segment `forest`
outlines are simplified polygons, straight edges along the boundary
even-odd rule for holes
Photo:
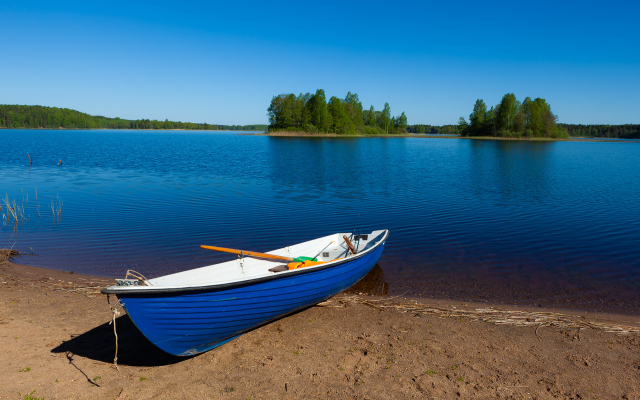
[[[360,134],[382,134],[407,133],[407,117],[403,111],[400,116],[392,117],[389,104],[386,102],[382,111],[376,111],[372,105],[368,110],[364,110],[357,94],[347,93],[346,98],[342,99],[333,96],[327,101],[324,89],[319,89],[313,94],[282,94],[273,97],[268,108],[269,126],[269,131],[299,131],[313,133]]]
[[[459,134],[457,125],[441,125],[443,126],[431,125],[418,124],[416,125],[411,125],[407,126],[407,132],[411,133],[420,134],[432,134],[451,135],[455,135]]]
[[[640,125],[636,124],[612,125],[593,125],[571,124],[557,124],[568,132],[571,137],[587,137],[608,138],[631,139],[640,139]]]
[[[251,130],[266,131],[268,127],[266,124],[244,125],[219,125],[203,123],[177,122],[167,120],[163,121],[144,119],[130,120],[100,116],[94,116],[74,110],[63,108],[40,106],[14,105],[0,105],[0,127],[7,128],[50,128],[55,129],[59,128],[76,129],[174,129],[197,130]]]
[[[488,110],[483,100],[477,100],[467,122],[462,116],[458,122],[460,136],[522,137],[531,138],[568,138],[569,134],[566,129],[556,124],[557,116],[552,113],[550,105],[542,98],[532,99],[528,96],[521,102],[517,100],[514,94],[509,93],[504,95],[500,103]]]

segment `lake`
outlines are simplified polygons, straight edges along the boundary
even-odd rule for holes
[[[390,236],[374,277],[387,294],[637,313],[640,301],[640,142],[544,142],[417,138],[320,138],[241,135],[237,132],[69,130],[0,130],[3,147],[0,163],[3,224],[0,231],[0,246],[35,252],[19,262],[63,270],[107,276],[122,276],[130,268],[151,277],[215,263],[234,257],[199,249],[200,244],[265,251],[340,231],[390,229]],[[25,209],[17,225],[7,214],[6,200]]]

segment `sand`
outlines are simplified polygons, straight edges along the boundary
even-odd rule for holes
[[[298,399],[302,398],[369,399],[455,399],[459,398],[542,399],[640,399],[640,317],[519,308],[447,301],[363,296],[353,291],[255,330],[209,352],[189,358],[173,358],[151,345],[124,315],[117,319],[119,372],[113,365],[115,345],[110,308],[98,289],[112,283],[109,279],[62,272],[0,261],[0,399],[94,399]]]

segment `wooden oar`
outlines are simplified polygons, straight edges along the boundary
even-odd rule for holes
[[[313,258],[307,257],[296,257],[294,258],[269,254],[250,251],[233,249],[213,246],[200,245],[201,248],[211,250],[236,254],[243,256],[250,256],[260,258],[280,260],[284,261],[293,262],[316,261],[318,260]]]

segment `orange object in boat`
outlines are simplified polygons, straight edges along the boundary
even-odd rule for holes
[[[329,261],[313,261],[309,260],[302,262],[292,262],[287,264],[287,268],[290,270],[313,266],[322,264],[341,259],[342,258],[337,258],[337,259]]]
[[[306,261],[302,262],[292,262],[287,264],[287,268],[290,270],[302,268],[327,263],[322,261],[317,262],[311,261]]]

